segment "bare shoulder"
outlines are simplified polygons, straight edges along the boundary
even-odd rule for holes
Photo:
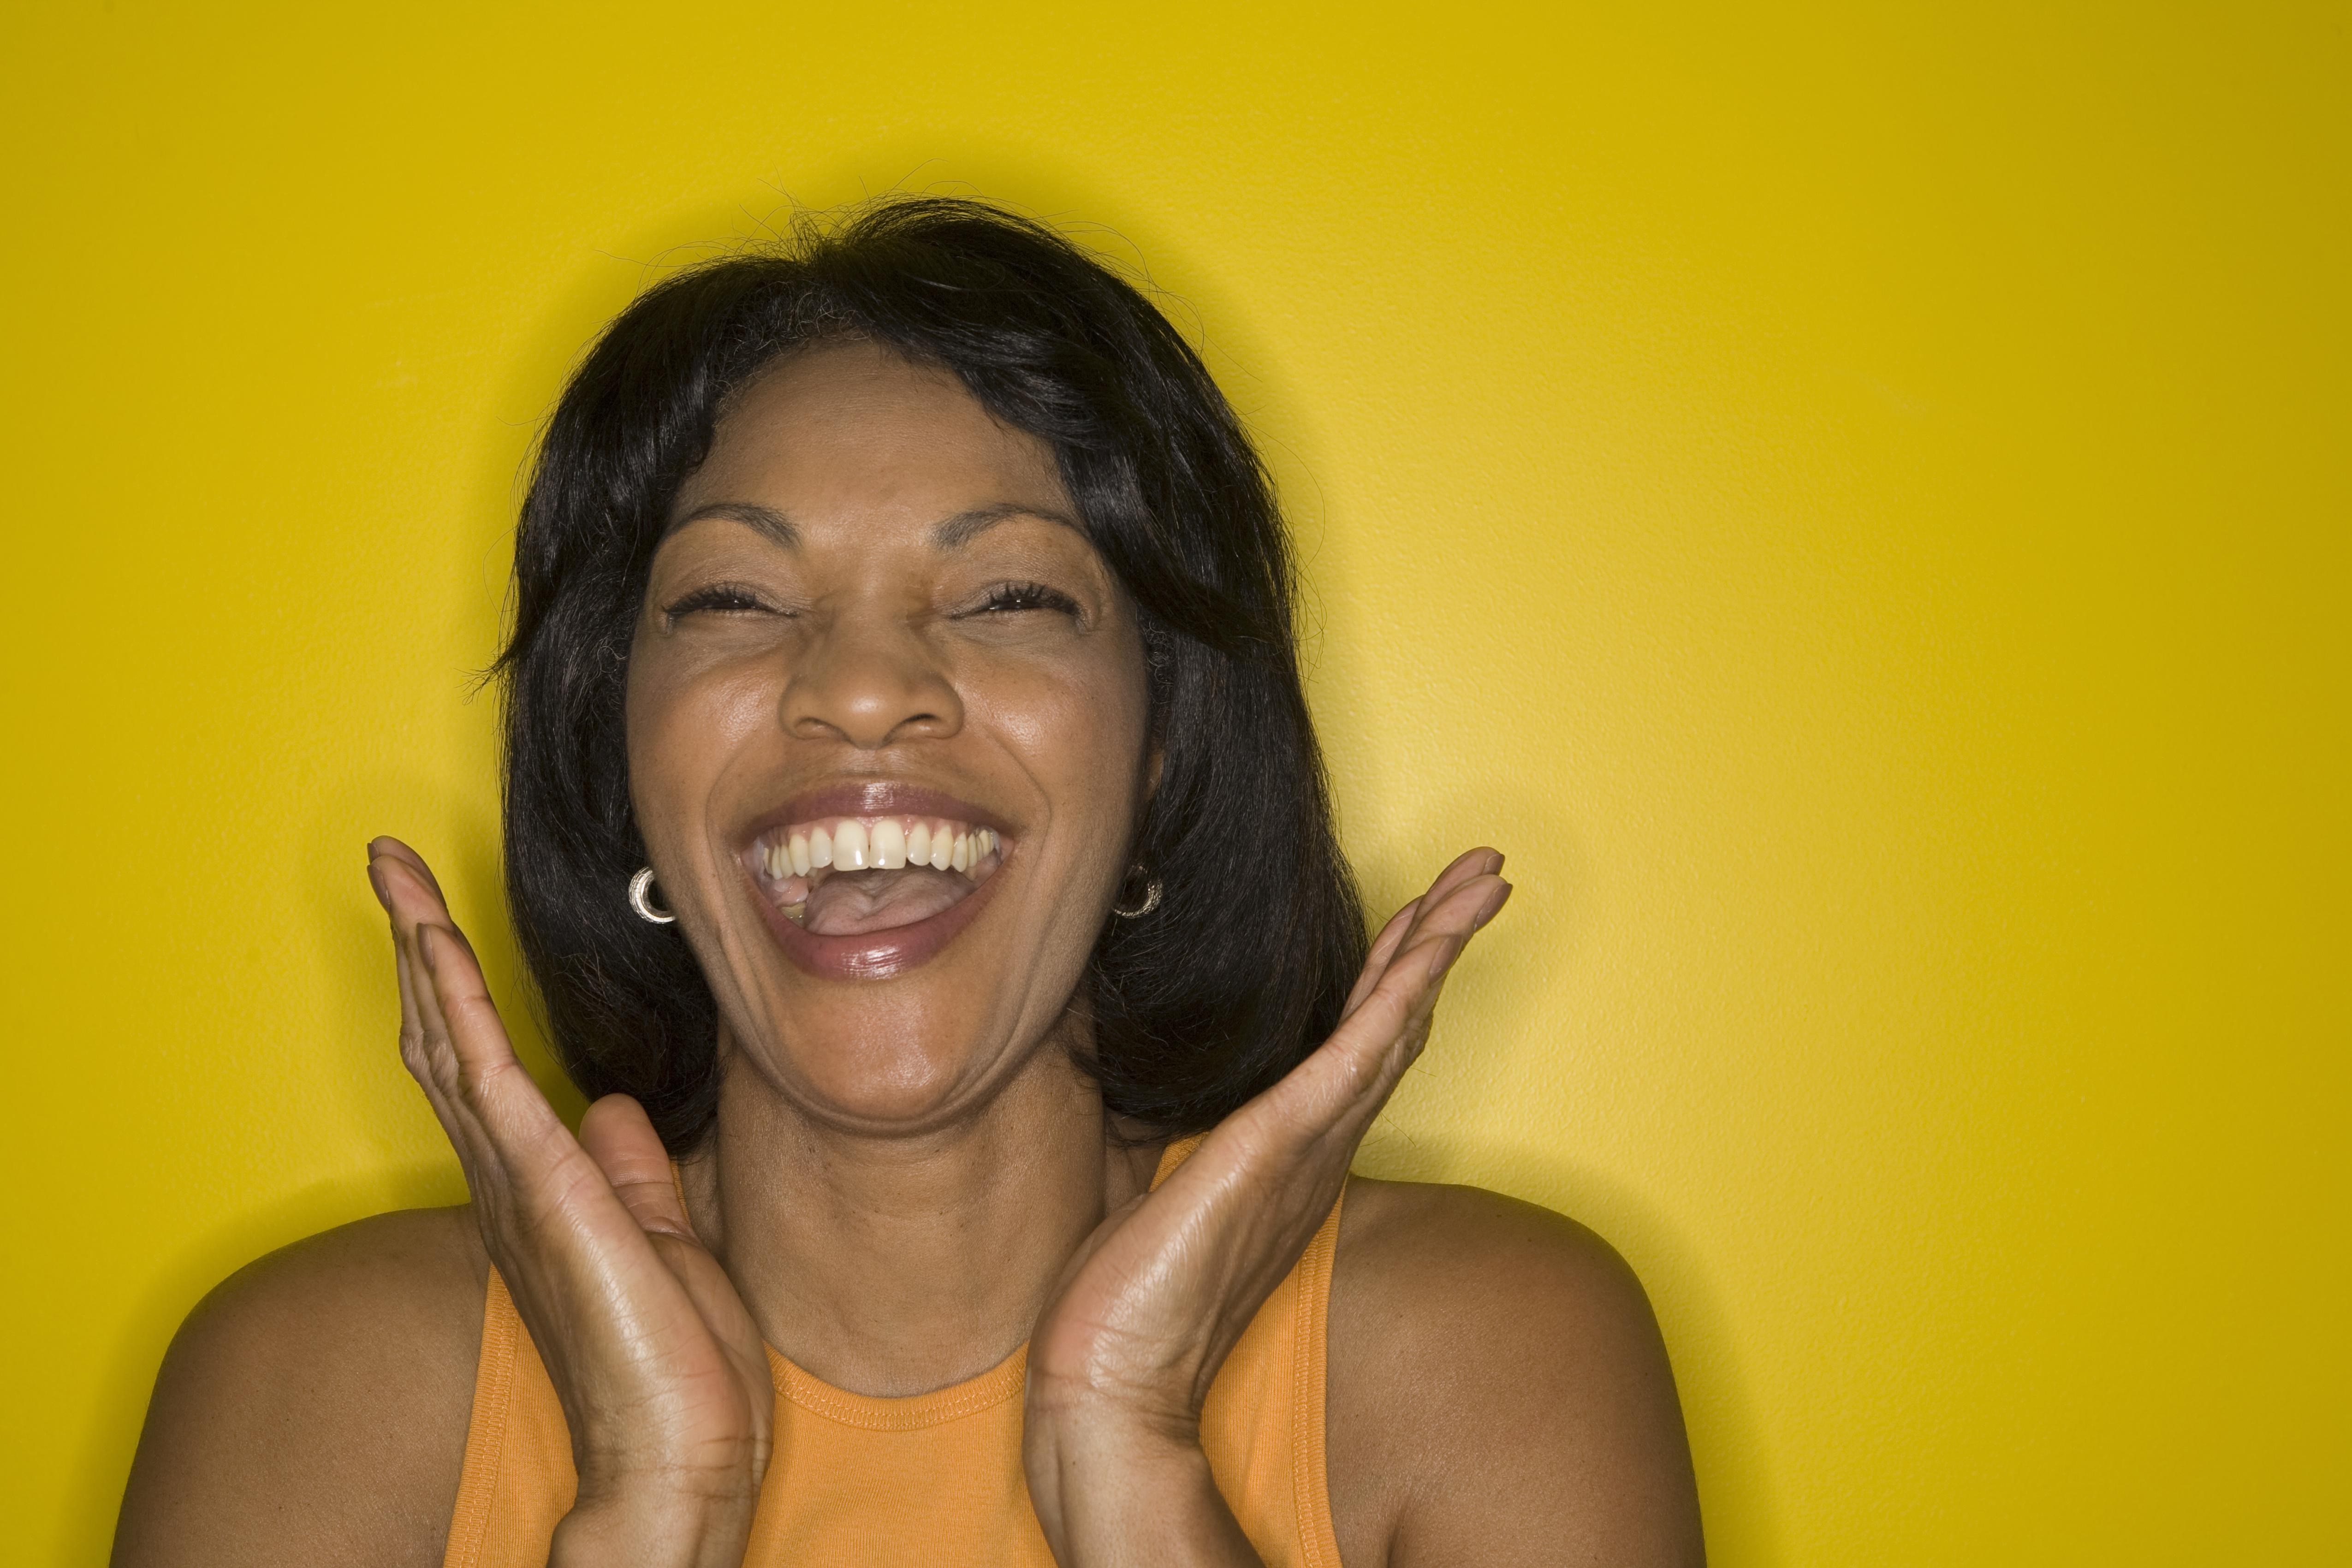
[[[1330,1494],[1344,1561],[1403,1568],[1431,1563],[1692,1564],[1703,1561],[1695,1486],[1673,1373],[1645,1291],[1621,1256],[1591,1230],[1550,1211],[1478,1188],[1351,1180],[1343,1213],[1328,1331],[1327,1415]]]
[[[469,1214],[463,1208],[390,1213],[314,1237],[248,1265],[205,1297],[177,1333],[158,1379],[125,1500],[113,1559],[118,1568],[225,1564],[439,1564],[460,1476],[488,1278],[488,1262]]]

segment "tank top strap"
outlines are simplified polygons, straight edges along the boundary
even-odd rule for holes
[[[443,1568],[509,1568],[520,1564],[543,1565],[555,1528],[571,1508],[576,1489],[569,1431],[551,1380],[500,1275],[492,1268],[486,1298],[482,1340],[461,1481]]]

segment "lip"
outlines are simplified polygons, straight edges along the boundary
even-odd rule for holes
[[[745,871],[746,890],[780,948],[797,967],[817,978],[838,980],[891,979],[930,960],[970,924],[1003,879],[1002,867],[956,903],[929,918],[902,927],[844,936],[825,936],[811,932],[787,917],[764,896]],[[874,812],[881,816],[900,809],[893,805]],[[930,808],[908,806],[909,813]]]
[[[897,781],[868,780],[835,784],[803,793],[753,819],[741,833],[740,843],[747,847],[773,829],[822,817],[907,816],[946,818],[992,829],[1009,841],[1019,837],[1001,817],[970,802],[934,789]]]
[[[819,979],[878,981],[904,973],[934,957],[971,922],[1003,880],[1003,865],[956,903],[932,916],[906,926],[845,936],[819,936],[788,918],[761,893],[746,861],[750,847],[773,829],[822,817],[907,816],[945,818],[995,830],[1006,843],[1008,858],[1019,835],[996,814],[941,791],[898,780],[843,781],[804,792],[753,819],[742,832],[745,855],[737,857],[748,893],[779,947],[795,966]]]

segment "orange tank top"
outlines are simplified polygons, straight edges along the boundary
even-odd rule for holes
[[[1026,1346],[996,1367],[956,1386],[907,1398],[874,1398],[833,1388],[768,1350],[776,1397],[774,1458],[762,1484],[744,1568],[795,1568],[814,1564],[995,1564],[1053,1568],[1054,1561],[1030,1503],[1021,1458]],[[1202,1441],[1214,1478],[1241,1526],[1269,1568],[1339,1568],[1325,1479],[1324,1397],[1327,1311],[1340,1210],[1336,1204],[1299,1261],[1255,1317],[1214,1381],[1202,1416]],[[554,1529],[572,1503],[576,1485],[568,1430],[551,1381],[502,1282],[491,1274],[463,1471],[444,1568],[543,1568]],[[1153,1180],[1155,1188],[1198,1143],[1190,1139],[1169,1148]]]

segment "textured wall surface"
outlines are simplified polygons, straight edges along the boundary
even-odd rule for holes
[[[1369,1171],[1488,1184],[1572,1212],[1613,1239],[1650,1283],[1680,1376],[1720,1564],[2343,1562],[2347,1442],[2346,1095],[2347,31],[2340,6],[1339,8],[715,5],[330,7],[25,3],[0,18],[5,510],[6,984],[15,1195],[5,1224],[5,1561],[98,1563],[156,1363],[181,1314],[233,1266],[308,1232],[388,1206],[455,1200],[456,1169],[392,1049],[396,1006],[361,845],[395,830],[434,854],[514,995],[496,883],[493,700],[467,688],[494,648],[517,469],[574,353],[649,279],[789,211],[892,188],[973,190],[1073,224],[1160,286],[1268,447],[1301,535],[1317,630],[1312,674],[1353,854],[1384,905],[1469,841],[1506,847],[1520,892],[1456,979],[1434,1046],[1365,1152]]]

